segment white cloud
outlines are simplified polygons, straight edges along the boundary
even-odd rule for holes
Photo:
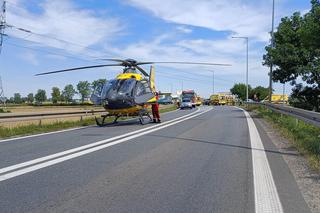
[[[34,35],[30,36],[26,39],[39,43],[44,46],[49,46],[63,49],[75,52],[82,52],[85,48],[104,42],[109,41],[117,35],[122,29],[120,22],[116,18],[97,17],[94,11],[86,10],[77,8],[70,0],[57,0],[53,1],[47,0],[37,5],[41,11],[37,13],[28,11],[26,8],[27,1],[15,2],[13,7],[11,9],[8,3],[7,20],[8,24],[27,29],[33,32],[49,36],[45,37]],[[22,38],[26,36],[26,33],[15,30],[8,30],[9,34]],[[63,40],[68,41],[78,45],[63,42]],[[50,38],[51,37],[59,38],[59,40]],[[19,4],[19,8],[15,6]]]
[[[182,26],[178,26],[177,29],[179,31],[186,34],[193,32],[191,31],[193,30],[185,26],[180,25]]]
[[[222,1],[214,0],[172,0],[168,1],[158,0],[128,0],[131,5],[150,11],[152,14],[169,22],[188,25],[203,27],[219,31],[231,31],[238,35],[247,36],[263,41],[268,41],[268,33],[270,26],[270,11],[266,4],[258,3],[256,5],[250,4],[250,1],[246,0],[226,0]]]
[[[21,58],[35,66],[39,65],[39,62],[35,54],[34,54],[30,52],[26,52],[20,56]]]

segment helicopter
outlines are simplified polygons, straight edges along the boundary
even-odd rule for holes
[[[36,74],[36,76],[46,75],[65,72],[105,67],[123,67],[122,73],[117,75],[116,78],[108,81],[103,85],[102,90],[98,92],[94,91],[91,97],[91,101],[96,105],[103,105],[103,106],[107,113],[102,115],[100,118],[95,117],[96,123],[99,127],[117,123],[118,119],[123,116],[128,116],[139,117],[140,124],[144,125],[147,122],[146,119],[152,120],[148,109],[151,104],[156,102],[155,73],[154,64],[180,64],[218,66],[232,66],[229,64],[191,62],[178,62],[174,61],[166,62],[139,62],[133,59],[103,59],[101,60],[116,62],[112,64],[105,64],[89,66],[78,67]],[[144,70],[140,65],[151,65],[149,73]],[[111,123],[107,123],[105,119],[111,116],[115,117]]]

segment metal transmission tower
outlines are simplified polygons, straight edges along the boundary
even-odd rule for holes
[[[1,53],[2,47],[5,34],[5,29],[7,25],[6,22],[6,15],[5,17],[6,9],[6,1],[4,0],[2,6],[0,17],[0,55]],[[1,74],[0,76],[0,103],[1,103],[5,104],[6,100],[5,96],[4,95],[3,87],[2,83]]]
[[[0,53],[1,53],[3,42],[5,34],[5,29],[7,25],[6,22],[6,1],[3,1],[0,17]]]

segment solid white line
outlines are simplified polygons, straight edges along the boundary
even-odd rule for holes
[[[128,137],[123,138],[119,140],[115,141],[95,147],[78,152],[65,156],[48,161],[41,163],[28,167],[8,173],[5,174],[0,176],[0,182],[8,179],[28,173],[37,170],[69,160],[74,158],[94,152],[114,145],[119,144],[132,139],[151,133],[168,127],[198,116],[207,112],[211,110],[212,109],[209,109],[202,112],[178,120],[173,122],[171,122],[165,125],[157,126],[155,128],[136,134],[134,134]]]
[[[0,143],[11,141],[24,139],[29,138],[42,136],[54,134],[66,132],[82,129],[94,126],[96,125],[88,125],[90,126],[80,127],[73,128],[62,130],[54,131],[50,132],[42,133],[31,135],[16,137],[5,139],[0,140]],[[171,111],[168,112],[162,113],[160,114],[167,114],[178,111],[179,109]],[[131,119],[124,120],[127,121],[138,119],[136,118],[131,118]]]
[[[86,149],[103,144],[109,142],[125,137],[145,131],[154,128],[165,125],[169,123],[192,115],[198,112],[201,109],[197,109],[196,111],[186,115],[177,118],[169,121],[164,122],[160,124],[141,129],[121,135],[117,136],[107,139],[93,143],[75,148],[43,157],[21,163],[3,168],[0,169],[0,174],[14,170],[31,165],[56,158],[59,157]]]
[[[266,154],[264,150],[264,147],[260,137],[259,133],[255,124],[248,112],[242,109],[237,107],[243,111],[246,117],[249,129],[250,138],[251,144],[252,155],[253,175],[254,182],[255,204],[255,213],[262,213],[266,212],[271,213],[283,213],[283,209],[272,174]]]
[[[51,132],[43,133],[32,135],[17,137],[10,138],[6,139],[0,140],[0,143],[11,141],[23,139],[29,138],[42,136],[47,135],[66,132],[82,129],[87,128],[90,126],[86,126],[84,127],[80,127],[67,129],[63,130],[55,131]]]

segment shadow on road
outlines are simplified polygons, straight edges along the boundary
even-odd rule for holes
[[[242,149],[251,150],[255,150],[260,151],[277,154],[284,155],[298,156],[300,154],[292,153],[287,153],[273,150],[269,150],[265,149],[264,150],[255,148],[247,147],[248,146],[235,145],[231,144],[223,143],[216,142],[203,140],[186,138],[179,137],[175,137],[165,136],[152,134],[148,136],[157,137],[173,139],[189,141],[198,143],[202,143],[221,146],[232,148]]]

